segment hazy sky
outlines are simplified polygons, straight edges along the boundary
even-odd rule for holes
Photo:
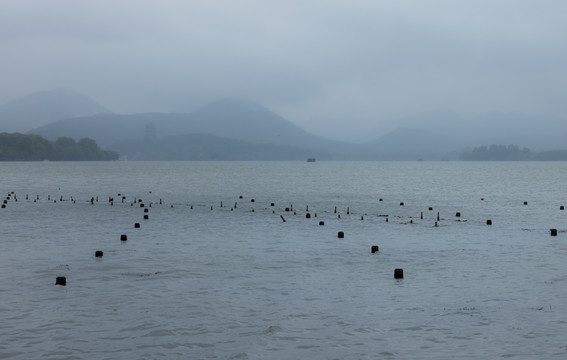
[[[117,112],[126,113],[153,111],[187,111],[220,97],[241,96],[258,102],[305,128],[328,127],[326,135],[363,133],[370,129],[388,128],[394,118],[442,109],[451,109],[466,117],[496,111],[567,116],[567,0],[355,0],[345,1],[245,0],[237,1],[49,0],[0,0],[0,105],[40,89],[69,88],[82,92]]]

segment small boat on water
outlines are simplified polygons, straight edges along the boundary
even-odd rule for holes
[[[305,161],[310,162],[314,162],[317,160],[314,158],[307,158],[307,160]]]

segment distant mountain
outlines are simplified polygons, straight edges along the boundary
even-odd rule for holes
[[[350,156],[353,152],[362,156],[365,150],[359,145],[326,139],[307,132],[286,119],[255,103],[241,99],[229,98],[215,101],[204,106],[191,113],[189,121],[177,121],[172,127],[177,131],[172,134],[187,133],[204,133],[213,134],[217,136],[258,143],[264,143],[330,151],[338,155]]]
[[[107,109],[72,91],[59,90],[36,94],[0,107],[0,131],[20,131],[36,121],[44,124],[28,132],[53,140],[65,136],[78,140],[86,137],[94,139],[103,148],[121,148],[123,154],[139,154],[140,150],[134,150],[141,140],[162,141],[166,138],[176,144],[180,152],[188,151],[187,145],[173,139],[177,136],[193,134],[191,140],[197,143],[209,136],[220,138],[210,144],[218,147],[218,151],[228,148],[238,148],[243,158],[248,158],[244,144],[228,144],[227,139],[253,144],[280,146],[279,150],[286,154],[286,147],[307,150],[331,160],[415,160],[421,158],[425,160],[458,159],[462,152],[475,146],[495,144],[514,144],[521,148],[528,147],[536,151],[566,149],[567,121],[551,116],[528,117],[513,114],[495,113],[473,118],[464,118],[449,109],[441,109],[428,113],[397,119],[395,123],[400,127],[365,145],[330,140],[310,133],[262,106],[247,100],[231,98],[214,101],[190,113],[182,114],[150,113],[126,115],[111,114]],[[169,153],[171,158],[176,156],[163,145],[159,150],[162,154]],[[274,149],[266,150],[276,159]],[[119,144],[131,144],[123,148]]]
[[[321,160],[328,160],[332,157],[325,151],[311,150],[288,146],[269,144],[261,144],[231,139],[205,134],[188,134],[167,137],[154,142],[143,140],[126,140],[115,144],[111,147],[121,154],[122,158],[128,160],[206,160],[211,161],[222,160],[226,161],[235,160],[245,161],[250,160],[299,160],[303,161],[310,157],[314,157]]]
[[[517,114],[503,113],[495,112],[471,119],[459,129],[455,129],[455,137],[461,137],[468,146],[476,146],[480,144],[513,144],[523,147],[528,147],[534,150],[544,150],[567,149],[567,144],[565,140],[567,137],[567,119],[563,119],[552,116],[543,115],[539,116],[526,116]]]
[[[72,118],[56,121],[33,130],[29,131],[29,133],[40,135],[51,140],[55,140],[60,137],[70,137],[76,139],[87,137],[94,139],[100,146],[105,147],[122,140],[133,139],[143,139],[145,134],[145,128],[148,123],[156,123],[161,122],[166,123],[170,122],[172,118],[181,117],[184,115],[144,113],[146,114],[125,115],[117,114],[102,114],[84,117]]]
[[[102,146],[115,148],[116,144],[129,140],[140,140],[147,136],[146,130],[149,125],[154,129],[158,140],[173,136],[188,134],[202,134],[259,144],[269,144],[321,151],[331,154],[333,159],[363,159],[370,156],[364,146],[325,139],[306,132],[289,121],[261,106],[252,102],[238,99],[222,99],[206,105],[189,114],[171,114],[153,113],[126,115],[107,114],[60,120],[33,130],[30,132],[53,140],[61,136],[71,137],[77,139],[84,137],[93,138]]]
[[[103,113],[111,113],[110,110],[85,96],[75,91],[62,89],[37,92],[0,106],[0,132],[26,132],[30,130],[47,124],[54,121],[73,117],[93,115]]]
[[[419,159],[432,160],[437,160],[449,157],[449,154],[460,147],[459,143],[447,137],[428,130],[407,128],[399,128],[385,135],[374,141],[367,144],[374,154],[377,159],[388,160],[415,160]]]
[[[562,149],[567,148],[565,141],[567,134],[567,119],[547,115],[531,116],[509,113],[495,112],[465,119],[452,111],[445,109],[441,109],[432,112],[399,119],[398,123],[404,124],[405,127],[414,129],[422,128],[450,140],[457,145],[455,149],[461,150],[467,147],[472,147],[480,145],[501,144],[516,144],[521,147],[528,147],[538,150]]]
[[[409,160],[419,158],[426,160],[443,159],[459,159],[464,150],[470,151],[473,147],[495,144],[516,145],[521,148],[528,147],[536,151],[567,149],[567,123],[566,119],[546,115],[536,116],[528,116],[516,114],[497,112],[470,118],[464,118],[449,109],[439,109],[432,112],[396,119],[400,127],[367,144],[375,154],[377,159],[390,160]]]

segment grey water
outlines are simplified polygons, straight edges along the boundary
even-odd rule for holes
[[[477,162],[199,162],[19,163],[0,163],[0,196],[8,201],[0,211],[0,359],[407,359],[566,358],[567,351],[567,212],[559,209],[567,203],[567,163]],[[55,286],[56,276],[66,276],[67,286]],[[404,270],[404,279],[393,279],[396,267]],[[549,236],[551,227],[560,230],[556,237]],[[372,244],[380,246],[378,253],[370,253]],[[104,252],[102,259],[93,256],[98,249]]]

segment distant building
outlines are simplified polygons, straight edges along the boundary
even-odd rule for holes
[[[152,121],[149,121],[145,126],[144,136],[144,140],[147,142],[156,142],[157,140],[157,133],[156,128]]]

